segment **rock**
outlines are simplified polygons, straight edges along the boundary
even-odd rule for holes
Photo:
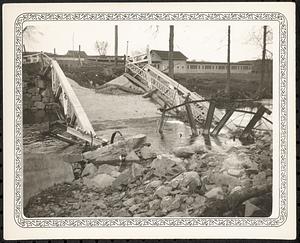
[[[131,214],[124,208],[121,209],[116,211],[113,211],[113,216],[116,217],[131,217]]]
[[[132,173],[131,171],[132,177],[136,178],[134,177],[139,177],[143,175],[144,171],[144,167],[142,165],[135,163],[133,163],[131,167]]]
[[[161,177],[165,176],[169,174],[171,175],[176,174],[176,173],[185,171],[185,168],[183,167],[182,166],[183,161],[181,159],[168,155],[160,155],[155,159],[153,160],[151,164],[151,168],[154,169],[154,174],[157,176]]]
[[[263,171],[261,172],[256,175],[254,175],[253,180],[253,186],[257,186],[266,184],[267,182],[266,177],[266,173]]]
[[[134,150],[132,151],[128,154],[126,155],[126,159],[125,159],[126,161],[135,162],[140,162],[140,159]]]
[[[36,85],[38,88],[42,88],[42,89],[46,87],[45,84],[44,80],[38,79],[36,83]]]
[[[97,173],[100,174],[105,174],[112,175],[113,172],[118,172],[119,169],[118,166],[116,166],[105,164],[101,164],[103,165],[98,166]]]
[[[192,147],[190,146],[185,146],[183,147],[178,147],[173,150],[174,155],[178,157],[187,158],[191,157],[194,153],[194,151]]]
[[[34,101],[41,101],[42,99],[40,95],[35,95],[33,96],[32,96],[31,100]]]
[[[129,209],[130,212],[132,213],[137,210],[139,209],[141,204],[135,204],[137,205],[132,205]]]
[[[48,89],[46,89],[41,93],[42,97],[51,97],[52,95],[51,91],[47,88]]]
[[[197,195],[194,200],[194,202],[192,206],[194,207],[192,208],[198,208],[205,205],[207,199],[206,198],[206,197],[199,195]]]
[[[207,149],[205,145],[198,144],[194,144],[191,146],[194,152],[194,153],[201,154],[207,153],[208,150]]]
[[[159,180],[155,180],[151,182],[146,186],[145,191],[146,191],[150,190],[155,189],[161,185],[163,183]]]
[[[161,198],[165,197],[165,196],[169,195],[172,190],[172,187],[161,185],[163,186],[159,186],[155,192],[154,194]]]
[[[127,169],[123,171],[114,181],[112,186],[116,189],[121,189],[119,188],[123,185],[128,185],[131,181],[132,180],[131,175],[131,170],[129,169]]]
[[[233,188],[230,193],[231,194],[235,192],[239,191],[243,188],[241,186],[237,186]]]
[[[163,197],[160,204],[160,208],[161,208],[163,212],[168,212],[168,209],[170,205],[171,205],[173,201],[173,197],[171,196],[166,196],[164,197]]]
[[[145,146],[141,148],[140,151],[139,156],[140,154],[141,158],[145,160],[150,159],[155,159],[157,156],[153,149],[152,148],[148,146]]]
[[[147,216],[149,217],[154,215],[155,214],[155,210],[149,210],[145,213],[146,215]]]
[[[186,204],[190,205],[193,204],[194,200],[194,198],[192,197],[189,197],[185,198],[185,200]]]
[[[115,180],[116,179],[111,176],[106,174],[101,174],[97,175],[93,178],[90,180],[98,187],[96,188],[103,189],[112,185]]]
[[[173,211],[171,212],[167,215],[165,216],[170,217],[189,217],[189,215],[187,213],[178,211]]]
[[[83,177],[86,176],[89,178],[91,178],[95,176],[97,171],[97,167],[92,163],[88,163],[88,165],[87,163],[83,171],[82,172],[81,176]]]
[[[235,177],[231,176],[232,175],[222,174],[214,173],[209,175],[208,180],[211,184],[216,184],[217,186],[228,185],[230,190],[236,186],[240,185],[241,184],[240,180]]]
[[[34,101],[34,106],[38,109],[44,109],[45,108],[45,104],[43,102],[37,101],[35,103]]]
[[[252,185],[253,184],[251,179],[247,178],[241,181],[241,186],[246,188],[250,188]]]
[[[228,174],[232,176],[239,177],[243,174],[243,170],[237,169],[228,169]]]
[[[220,199],[224,199],[223,191],[221,187],[217,187],[212,189],[206,193],[205,194],[206,197],[209,198]]]
[[[171,180],[170,184],[174,189],[178,187],[180,188],[187,187],[188,187],[193,190],[200,186],[201,186],[202,183],[201,182],[200,177],[198,173],[194,171],[188,171],[190,172],[185,172],[179,175],[173,179]]]
[[[172,211],[180,208],[181,204],[181,201],[179,197],[176,198],[176,196],[174,200],[172,200],[171,204],[167,207],[167,211]],[[162,200],[163,202],[163,199]]]
[[[127,207],[130,207],[135,204],[135,198],[131,198],[127,199],[127,200],[123,202],[123,205]]]
[[[169,183],[172,188],[175,189],[180,185],[178,184],[181,184],[184,178],[183,174],[181,174],[179,175],[170,181],[170,183]]]
[[[121,173],[117,171],[112,171],[110,174],[112,177],[117,178]]]
[[[105,204],[103,200],[99,200],[95,202],[96,206],[97,207],[104,210],[105,209],[107,209],[107,206]]]
[[[160,204],[161,200],[160,199],[156,199],[154,200],[149,202],[149,209],[152,210],[156,210],[160,208]]]

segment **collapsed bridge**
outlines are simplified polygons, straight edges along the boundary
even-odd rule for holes
[[[253,116],[245,127],[240,137],[247,137],[259,122],[263,120],[271,124],[273,123],[263,115],[272,113],[269,109],[261,105],[256,112],[245,111],[232,106],[225,111],[216,108],[216,100],[212,99],[206,99],[196,93],[189,90],[168,76],[151,65],[151,57],[149,51],[146,53],[131,57],[127,56],[126,60],[124,77],[125,77],[136,86],[140,87],[145,92],[144,97],[151,97],[160,105],[160,109],[162,113],[159,126],[159,132],[163,134],[163,126],[165,119],[167,113],[178,114],[183,113],[186,117],[192,130],[192,135],[198,135],[200,130],[205,135],[210,135],[217,136],[222,129],[228,132],[233,132],[237,130],[238,124],[232,119],[232,115],[237,112],[244,113],[248,113]],[[108,144],[108,139],[98,137],[75,93],[67,78],[57,62],[43,53],[39,53],[23,57],[24,63],[41,63],[41,75],[45,76],[51,73],[52,90],[55,95],[56,101],[60,104],[60,108],[57,112],[59,119],[65,122],[67,128],[66,131],[70,134],[94,146],[101,147]],[[65,139],[61,135],[57,134],[58,138]]]

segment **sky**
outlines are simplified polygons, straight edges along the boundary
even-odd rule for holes
[[[116,23],[112,22],[73,22],[50,22],[42,25],[41,22],[32,22],[27,25],[36,26],[30,37],[24,35],[24,43],[27,51],[36,51],[53,52],[55,47],[57,54],[65,54],[69,50],[78,50],[78,45],[81,44],[81,50],[85,51],[88,55],[97,55],[98,53],[95,47],[96,40],[108,42],[107,55],[114,55],[114,27]],[[180,22],[174,24],[174,50],[182,52],[190,60],[205,61],[226,62],[227,58],[227,31],[228,25],[224,23],[210,22]],[[118,33],[119,41],[118,54],[122,55],[126,54],[126,47],[128,41],[128,52],[129,56],[133,51],[144,51],[149,44],[149,49],[168,50],[169,46],[169,23],[163,22],[124,22],[118,23]],[[251,33],[255,32],[261,34],[264,26],[257,24],[240,22],[231,24],[231,62],[261,58],[262,51],[260,46],[250,41]],[[266,49],[272,50],[271,44]]]

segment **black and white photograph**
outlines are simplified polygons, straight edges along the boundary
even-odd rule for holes
[[[281,225],[286,219],[287,161],[287,116],[286,112],[287,82],[287,22],[285,17],[277,12],[263,13],[218,13],[167,13],[85,12],[26,12],[17,17],[14,23],[15,33],[15,99],[15,154],[14,171],[15,177],[14,216],[16,224],[23,228],[64,227],[188,226],[254,226]]]

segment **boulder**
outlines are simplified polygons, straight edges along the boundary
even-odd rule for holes
[[[212,189],[206,193],[205,192],[205,196],[208,198],[215,199],[222,199],[220,200],[224,199],[224,195],[223,191],[221,187],[216,187]]]
[[[228,169],[228,171],[227,171],[229,175],[236,177],[238,177],[242,176],[243,172],[243,170],[239,169]]]
[[[164,177],[167,175],[172,175],[185,171],[185,169],[183,161],[179,158],[169,155],[160,155],[155,159],[153,160],[151,164],[151,168],[154,169],[154,173],[155,175],[160,177]]]
[[[178,187],[178,188],[191,187],[191,189],[196,189],[196,188],[201,186],[201,181],[200,177],[198,173],[194,171],[188,171],[190,172],[185,172],[179,175],[170,181],[170,184],[174,189]]]
[[[173,197],[171,196],[167,196],[163,197],[160,204],[160,208],[161,208],[163,212],[168,212],[169,210],[170,212],[169,207],[172,203],[173,201]]]
[[[35,104],[34,105],[37,109],[41,109],[41,110],[45,108],[45,104],[43,102],[37,101],[33,103]]]
[[[192,147],[190,146],[186,146],[182,147],[178,147],[173,150],[174,155],[178,157],[184,158],[188,158],[192,156],[194,153],[194,151]]]
[[[199,195],[197,195],[194,200],[194,203],[192,205],[194,209],[197,208],[201,207],[205,205],[207,199],[206,198],[206,197]]]
[[[155,180],[151,182],[146,186],[145,191],[146,191],[150,190],[155,189],[161,185],[163,183],[159,180]]]
[[[135,163],[133,163],[131,167],[132,173],[131,172],[133,178],[139,177],[143,175],[145,169],[144,168],[142,165]]]
[[[98,166],[97,173],[100,174],[107,174],[113,176],[113,174],[116,175],[115,172],[118,172],[119,168],[120,167],[116,166],[105,164],[101,164],[103,165]]]
[[[129,169],[127,169],[123,171],[114,181],[112,186],[116,189],[120,189],[122,185],[128,185],[131,181],[132,179],[131,174],[131,170]]]
[[[112,186],[112,185],[114,181],[116,179],[111,176],[106,174],[100,174],[98,175],[97,175],[93,178],[91,180],[97,188],[102,189],[106,188],[107,187]]]
[[[135,162],[140,162],[140,158],[138,156],[135,151],[132,151],[126,155],[126,159],[125,159],[126,161]]]
[[[145,146],[141,148],[139,152],[140,157],[145,160],[151,159],[155,159],[157,156],[157,155],[152,148],[148,146]]]
[[[160,204],[161,200],[160,199],[156,199],[154,200],[149,202],[149,209],[152,210],[156,210],[160,208]]]
[[[81,174],[82,177],[87,176],[89,178],[91,178],[95,176],[97,171],[97,167],[93,164],[91,163],[87,163],[85,167]]]
[[[130,207],[135,204],[135,198],[131,198],[127,199],[127,200],[123,202],[123,205],[127,207]]]
[[[163,186],[159,186],[155,192],[154,194],[161,198],[165,197],[165,196],[169,195],[172,190],[172,187],[161,185]]]

